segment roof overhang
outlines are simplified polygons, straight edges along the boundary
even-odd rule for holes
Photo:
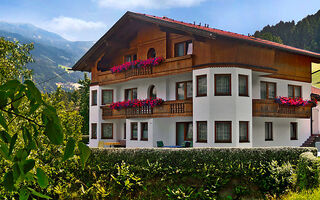
[[[184,34],[190,35],[196,38],[201,39],[207,38],[208,39],[214,39],[217,37],[222,37],[231,39],[236,40],[244,41],[253,45],[257,45],[272,48],[278,49],[289,52],[302,55],[311,57],[312,62],[320,63],[320,54],[305,50],[265,40],[253,37],[224,31],[207,27],[200,26],[188,23],[181,22],[164,17],[159,17],[148,15],[130,12],[128,11],[88,50],[84,56],[80,58],[76,64],[72,68],[73,70],[82,71],[91,71],[90,67],[91,62],[95,59],[90,59],[100,48],[104,48],[108,47],[112,48],[111,38],[116,31],[130,19],[135,19],[141,21],[150,23],[155,24],[162,30],[167,31],[175,31]]]

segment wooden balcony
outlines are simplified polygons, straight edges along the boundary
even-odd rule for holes
[[[296,106],[281,105],[277,103],[274,102],[274,100],[257,99],[253,99],[252,106],[253,117],[271,117],[292,118],[310,118],[311,116],[311,105],[303,106],[296,107]]]
[[[175,100],[171,101],[167,101],[162,104],[162,105],[152,108],[148,106],[135,108],[126,108],[119,110],[112,110],[108,107],[104,106],[100,108],[102,108],[102,118],[105,120],[110,119],[114,119],[137,118],[149,118],[172,117],[176,117],[181,116],[183,117],[188,116],[192,116],[193,114],[192,110],[193,110],[192,100]]]
[[[113,74],[109,71],[103,72],[96,72],[98,73],[91,78],[93,78],[92,82],[98,82],[100,85],[111,84],[122,82],[134,79],[147,78],[157,77],[161,76],[177,74],[187,72],[191,72],[192,70],[193,60],[192,55],[188,55],[184,56],[172,58],[167,59],[157,66],[138,69],[131,69],[127,71]]]

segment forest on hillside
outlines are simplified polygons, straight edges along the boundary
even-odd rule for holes
[[[270,26],[270,25],[265,26],[262,30],[256,31],[253,36],[264,39],[284,44],[316,52],[320,52],[320,9],[318,12],[312,15],[309,15],[296,23],[295,21],[285,22],[281,21],[275,25]]]

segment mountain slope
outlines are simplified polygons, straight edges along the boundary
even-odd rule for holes
[[[277,24],[272,26],[268,25],[264,27],[261,31],[256,31],[254,36],[260,38],[270,40],[277,42],[282,41],[284,44],[304,49],[316,52],[320,52],[320,10],[313,15],[309,15],[296,23],[293,21],[289,22],[285,22],[281,21]]]
[[[0,37],[4,37],[11,40],[17,40],[23,43],[34,43],[34,49],[31,53],[35,61],[35,63],[28,64],[28,68],[32,69],[34,73],[34,78],[38,85],[42,90],[51,91],[56,88],[57,83],[63,83],[66,85],[70,85],[70,83],[77,83],[80,78],[83,78],[83,73],[79,72],[68,71],[67,69],[71,67],[93,44],[93,42],[88,42],[84,41],[74,42],[69,41],[56,34],[44,30],[28,24],[12,24],[0,22]]]

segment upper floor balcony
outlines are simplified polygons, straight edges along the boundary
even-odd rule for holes
[[[193,115],[193,111],[192,100],[174,100],[170,101],[166,101],[161,105],[151,108],[150,106],[138,107],[124,108],[119,110],[111,109],[107,106],[103,106],[101,107],[102,111],[102,118],[105,120],[109,119],[138,118],[148,118],[171,117],[178,117],[178,116],[182,117],[191,116]]]
[[[160,65],[153,67],[149,67],[137,69],[130,69],[126,71],[117,73],[112,73],[109,70],[104,72],[97,72],[97,76],[93,82],[97,82],[101,85],[118,83],[134,79],[146,78],[150,78],[168,75],[179,74],[179,73],[190,72],[192,71],[193,62],[193,58],[192,55],[186,55],[184,56],[176,57],[167,59],[163,61]]]
[[[293,118],[310,118],[311,116],[311,106],[312,105],[308,104],[305,106],[294,106],[284,105],[276,103],[273,99],[253,99],[252,102],[252,107],[253,117],[272,117]]]

